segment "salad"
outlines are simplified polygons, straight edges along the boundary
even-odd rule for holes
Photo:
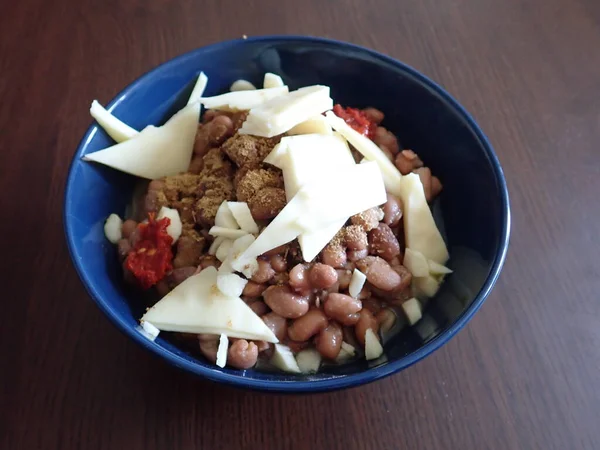
[[[146,313],[141,317],[139,331],[153,341],[162,331],[217,366],[243,370],[254,367],[291,373],[313,373],[328,364],[342,364],[360,358],[383,362],[385,342],[402,328],[419,322],[426,301],[435,295],[449,270],[446,266],[449,252],[428,206],[442,190],[442,185],[413,150],[402,149],[395,135],[384,127],[384,113],[374,108],[359,109],[334,103],[328,86],[314,85],[291,91],[279,76],[267,72],[260,90],[246,80],[237,80],[226,94],[203,97],[208,78],[201,72],[186,106],[160,127],[149,126],[139,131],[123,123],[94,100],[90,112],[100,125],[117,143],[82,159],[105,165],[143,179],[124,218],[111,213],[104,226],[107,239],[117,247],[125,281],[140,291],[140,297],[150,299]]]

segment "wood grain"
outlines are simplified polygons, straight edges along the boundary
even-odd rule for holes
[[[598,374],[600,370],[600,239],[600,3],[595,0],[316,0],[292,1],[92,0],[26,0],[4,4],[0,16],[0,204],[2,211],[0,248],[4,314],[0,331],[0,447],[4,449],[312,449],[594,449],[600,445]],[[195,379],[150,356],[116,332],[88,298],[71,265],[64,242],[61,218],[63,188],[71,155],[90,121],[87,112],[91,98],[105,101],[146,70],[185,51],[228,38],[276,33],[320,35],[368,46],[402,60],[440,82],[470,110],[490,137],[508,177],[514,216],[512,244],[502,277],[487,303],[465,330],[438,352],[405,372],[368,386],[337,393],[308,396],[267,395],[225,388]]]

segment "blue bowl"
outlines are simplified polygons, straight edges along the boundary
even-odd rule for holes
[[[77,272],[92,298],[111,321],[130,338],[175,366],[217,382],[262,390],[288,392],[320,392],[356,386],[379,379],[408,367],[442,346],[470,320],[489,294],[498,277],[506,255],[510,230],[510,215],[508,193],[502,170],[489,142],[469,114],[443,89],[415,70],[393,59],[373,51],[346,43],[310,37],[270,36],[223,42],[193,51],[176,58],[147,73],[122,91],[108,106],[115,115],[137,129],[161,124],[182,107],[191,92],[196,75],[202,70],[210,77],[206,95],[224,93],[233,81],[244,78],[260,86],[265,71],[280,74],[291,89],[314,84],[329,85],[335,102],[354,107],[374,106],[386,113],[384,125],[396,134],[404,147],[414,149],[444,184],[444,191],[434,207],[434,215],[442,218],[451,256],[450,265],[454,270],[438,295],[428,304],[422,320],[414,327],[405,330],[386,345],[387,362],[375,364],[364,361],[328,368],[316,375],[302,376],[221,369],[189,354],[161,335],[154,343],[149,341],[135,330],[144,308],[124,283],[114,246],[108,243],[103,234],[103,222],[110,213],[123,213],[132,193],[135,180],[131,177],[102,166],[81,161],[81,156],[106,147],[112,143],[106,134],[94,124],[89,128],[75,154],[66,185],[64,219],[67,242]]]

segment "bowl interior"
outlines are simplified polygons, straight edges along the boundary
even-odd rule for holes
[[[500,167],[486,141],[468,115],[441,89],[408,67],[381,55],[352,45],[317,39],[282,37],[230,41],[191,52],[162,65],[130,85],[111,104],[112,113],[137,129],[161,124],[184,105],[199,71],[204,71],[209,79],[206,96],[225,92],[233,81],[244,77],[260,87],[265,72],[273,72],[282,76],[291,89],[313,84],[330,85],[334,102],[353,107],[375,106],[386,114],[384,125],[396,134],[404,147],[414,149],[444,184],[444,191],[434,207],[434,214],[443,227],[451,254],[450,266],[454,271],[436,298],[428,304],[423,320],[415,327],[405,330],[386,345],[387,361],[374,363],[358,362],[344,366],[328,368],[316,375],[301,377],[272,374],[251,370],[242,372],[218,368],[189,355],[161,336],[153,344],[134,331],[144,307],[137,294],[124,286],[115,248],[104,239],[103,222],[110,213],[123,214],[135,184],[134,178],[102,166],[83,162],[81,156],[113,144],[102,130],[92,125],[75,154],[68,181],[65,202],[65,223],[68,242],[76,268],[92,297],[117,326],[140,343],[177,365],[215,380],[265,389],[286,390],[323,390],[358,384],[378,378],[410,365],[447,341],[470,317],[480,305],[491,288],[503,262],[508,236],[508,200]]]

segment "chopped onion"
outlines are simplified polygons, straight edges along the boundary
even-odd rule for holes
[[[107,239],[113,244],[117,244],[120,239],[122,239],[122,227],[123,221],[118,215],[113,213],[109,216],[105,222],[104,227],[104,232]]]

